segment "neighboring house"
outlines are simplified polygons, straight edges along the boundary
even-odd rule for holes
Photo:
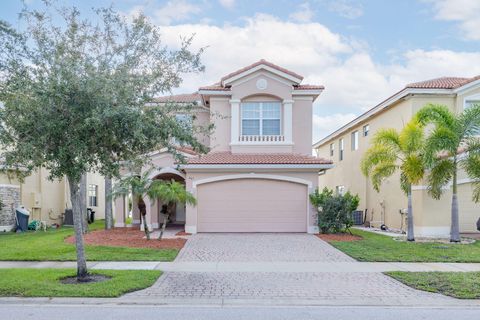
[[[65,210],[65,208],[71,208],[69,187],[66,179],[50,181],[48,178],[48,172],[45,168],[35,172],[21,183],[16,179],[4,173],[0,174],[0,198],[3,202],[3,206],[0,211],[0,231],[10,231],[15,224],[14,209],[22,204],[30,213],[30,220],[40,220],[45,221],[49,224],[55,223],[62,224]],[[104,219],[105,198],[104,191],[104,177],[95,173],[87,173],[87,207],[95,211],[95,219]]]
[[[261,59],[260,61],[223,77],[218,84],[199,88],[198,93],[159,98],[158,103],[171,101],[181,103],[197,102],[195,121],[199,124],[215,123],[215,131],[209,136],[199,136],[200,141],[211,148],[210,154],[198,156],[187,148],[178,149],[187,157],[187,163],[178,165],[170,154],[163,149],[150,155],[155,168],[151,178],[168,180],[173,179],[185,184],[187,189],[197,198],[197,206],[178,205],[173,219],[174,223],[185,224],[185,230],[190,233],[207,232],[317,232],[316,210],[310,206],[309,195],[317,186],[319,172],[331,167],[331,161],[311,156],[312,122],[312,104],[322,91],[324,86],[302,85],[302,76]],[[162,221],[161,202],[145,199],[147,211],[147,222],[150,228],[157,228]],[[125,198],[118,198],[115,202],[116,226],[124,226],[128,204]],[[139,223],[139,215],[134,202],[133,207],[133,223]]]
[[[392,128],[400,130],[418,110],[428,103],[442,104],[447,106],[456,112],[460,112],[474,103],[480,103],[480,77],[466,78],[445,77],[411,84],[318,142],[313,146],[319,156],[333,161],[335,167],[319,177],[319,185],[328,187],[341,192],[350,191],[359,195],[361,200],[359,210],[367,210],[366,221],[377,227],[383,224],[394,229],[406,229],[405,215],[400,214],[401,210],[407,208],[407,198],[400,189],[399,176],[398,172],[383,183],[379,194],[374,190],[370,181],[361,174],[360,167],[361,159],[370,145],[370,140],[377,130],[383,128]],[[451,191],[446,190],[440,200],[434,200],[428,195],[426,185],[413,186],[413,201],[415,232],[417,236],[445,236],[449,234],[450,223]],[[459,189],[460,227],[461,232],[476,232],[476,222],[480,215],[480,204],[475,204],[471,199],[471,181],[467,179],[464,172],[459,172]]]

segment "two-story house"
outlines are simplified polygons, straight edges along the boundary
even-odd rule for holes
[[[370,146],[372,138],[380,128],[393,128],[400,131],[416,112],[429,103],[444,105],[457,114],[474,104],[480,103],[480,76],[471,78],[445,77],[409,84],[388,98],[345,125],[339,128],[313,145],[319,157],[330,159],[335,167],[319,176],[319,184],[335,190],[340,193],[348,191],[359,195],[360,201],[359,210],[366,210],[366,223],[378,227],[383,224],[392,229],[406,229],[406,216],[407,198],[400,188],[400,175],[398,171],[383,182],[379,192],[375,191],[370,180],[362,175],[360,168],[361,159]],[[428,186],[423,183],[412,188],[415,235],[420,236],[447,237],[450,231],[451,185],[446,185],[443,195],[440,200],[435,200],[428,195]],[[458,183],[460,231],[465,233],[476,232],[476,223],[480,216],[480,205],[472,200],[473,181],[467,177],[464,171],[460,169]]]
[[[196,94],[165,97],[158,102],[172,101],[179,102],[197,102],[195,121],[206,123],[214,122],[215,128],[213,135],[198,138],[212,150],[206,155],[197,155],[185,148],[181,150],[187,158],[187,162],[178,166],[172,156],[165,151],[160,151],[151,155],[155,170],[152,174],[152,178],[177,180],[185,184],[187,190],[194,194],[197,200],[197,206],[177,206],[173,221],[185,224],[185,231],[190,233],[205,232],[318,232],[315,209],[310,206],[309,195],[318,186],[318,173],[331,167],[331,161],[311,156],[312,122],[312,103],[322,92],[323,86],[301,84],[303,77],[264,60],[259,61],[225,76],[216,85],[201,87]],[[147,222],[150,228],[158,228],[161,218],[159,202],[145,199],[147,210]],[[123,226],[127,204],[125,199],[120,198],[115,201],[116,226]],[[133,204],[133,223],[139,223],[138,212]]]

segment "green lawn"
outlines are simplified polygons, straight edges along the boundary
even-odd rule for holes
[[[60,229],[54,230],[21,233],[23,234],[7,233],[0,233],[0,260],[11,260],[42,261],[46,260],[55,261],[76,261],[75,246],[64,242],[65,238],[73,234],[73,228],[69,227],[64,227]],[[178,249],[160,249],[94,246],[86,245],[86,252],[87,260],[92,261],[173,261],[178,253]],[[97,221],[90,226],[90,230],[103,228],[103,221]]]
[[[71,269],[0,269],[0,296],[42,297],[117,297],[126,293],[146,288],[152,285],[158,278],[161,274],[161,271],[151,270],[113,270],[91,271],[92,274],[100,274],[112,277],[102,282],[95,283],[75,284],[64,284],[60,282],[62,278],[75,275],[75,270]]]
[[[388,272],[386,274],[413,288],[430,292],[439,293],[457,298],[466,299],[480,299],[480,272]]]
[[[353,234],[362,236],[363,240],[348,242],[331,241],[332,245],[350,256],[360,261],[395,262],[401,261],[406,262],[480,262],[480,241],[473,244],[417,243],[412,243],[401,241],[394,241],[391,237],[354,229],[351,230]]]

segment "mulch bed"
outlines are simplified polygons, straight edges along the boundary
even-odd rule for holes
[[[352,235],[348,233],[338,233],[334,234],[318,234],[317,236],[321,239],[328,242],[335,241],[349,242],[354,241],[362,240],[364,238],[360,237],[362,236]]]
[[[145,234],[137,228],[115,228],[110,230],[99,230],[87,233],[84,237],[84,241],[87,245],[110,246],[141,248],[166,249],[182,249],[187,240],[182,238],[172,239],[163,239],[160,241],[156,239],[147,240],[143,238]],[[75,240],[74,236],[71,236],[65,239],[65,241],[73,244]]]
[[[191,234],[192,233],[187,233],[184,231],[180,231],[176,233],[175,236],[190,236]]]

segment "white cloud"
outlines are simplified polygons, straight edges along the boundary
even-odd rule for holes
[[[356,115],[352,113],[341,114],[343,113],[335,113],[335,114],[324,116],[313,115],[313,141],[315,142],[331,133],[342,126],[353,120],[356,116]]]
[[[168,25],[173,22],[180,21],[184,21],[188,19],[193,15],[195,15],[201,12],[201,10],[199,6],[190,3],[185,0],[172,0],[167,2],[164,6],[158,9],[153,11],[152,18],[158,23],[162,25]],[[144,13],[148,15],[150,13],[146,12]]]
[[[290,19],[294,20],[295,21],[305,23],[305,22],[309,22],[313,19],[314,14],[313,10],[310,8],[310,4],[307,2],[305,2],[298,7],[297,11],[296,11],[291,14],[290,15]]]
[[[426,2],[432,3],[435,14],[435,18],[439,20],[458,22],[462,33],[463,38],[470,40],[480,40],[480,21],[479,17],[480,7],[480,0],[426,0]]]
[[[331,1],[328,5],[329,10],[338,14],[342,17],[349,19],[354,19],[359,17],[363,15],[363,9],[361,5],[359,4],[352,4],[350,1],[346,0],[334,0],[336,1]]]
[[[228,9],[232,9],[235,5],[235,0],[219,0],[220,5]]]
[[[472,76],[480,74],[480,53],[459,52],[444,50],[413,50],[404,53],[397,63],[381,64],[375,62],[369,52],[369,47],[356,40],[343,37],[318,23],[296,23],[289,21],[284,21],[270,15],[260,14],[246,19],[242,25],[227,24],[220,26],[201,24],[186,24],[162,27],[165,44],[171,47],[179,46],[179,35],[187,36],[195,33],[193,49],[207,47],[202,59],[206,67],[205,73],[185,76],[183,85],[175,92],[192,92],[202,85],[213,84],[226,74],[263,58],[303,75],[306,83],[325,85],[325,90],[315,103],[315,114],[329,115],[325,117],[314,116],[314,133],[315,139],[322,137],[353,117],[372,107],[402,88],[408,83],[446,75],[461,76]]]

